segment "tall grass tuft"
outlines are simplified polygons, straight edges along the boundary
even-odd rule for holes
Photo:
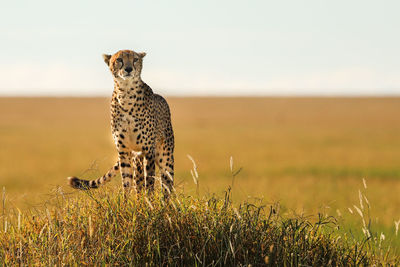
[[[6,210],[2,222],[8,222],[8,227],[3,227],[0,236],[0,261],[5,265],[131,265],[142,266],[146,263],[150,266],[170,265],[187,266],[239,266],[251,264],[253,266],[287,266],[292,265],[335,266],[386,264],[400,264],[400,258],[386,254],[382,254],[378,247],[366,246],[367,239],[358,242],[339,236],[334,218],[320,215],[314,220],[298,217],[289,218],[280,215],[276,205],[264,206],[253,203],[242,203],[236,206],[232,203],[230,189],[226,192],[224,197],[208,196],[209,197],[188,196],[178,193],[171,197],[167,203],[160,194],[149,195],[145,194],[125,199],[123,193],[104,188],[98,191],[82,192],[67,197],[60,189],[50,206],[42,211],[28,213]]]

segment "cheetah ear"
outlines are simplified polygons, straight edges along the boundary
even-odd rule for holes
[[[146,53],[145,52],[141,52],[137,54],[142,58],[146,56]]]
[[[103,56],[104,61],[108,66],[110,61],[111,56],[112,55],[103,54],[102,56]]]

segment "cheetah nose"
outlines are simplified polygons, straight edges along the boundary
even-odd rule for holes
[[[127,67],[126,66],[125,71],[129,73],[133,70],[132,67]]]

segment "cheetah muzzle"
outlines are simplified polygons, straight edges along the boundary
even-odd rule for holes
[[[114,89],[111,102],[111,124],[112,134],[118,153],[118,159],[114,166],[103,176],[94,180],[85,180],[74,177],[69,177],[69,184],[75,189],[87,189],[96,188],[109,181],[120,171],[122,178],[122,183],[126,193],[133,187],[138,192],[145,188],[153,192],[155,181],[155,169],[157,164],[160,171],[162,185],[164,189],[164,193],[168,195],[172,191],[174,172],[174,138],[169,107],[166,101],[162,96],[153,93],[152,89],[141,79],[142,64],[145,53],[139,53],[129,50],[122,50],[112,55],[102,55],[111,72],[114,80]]]

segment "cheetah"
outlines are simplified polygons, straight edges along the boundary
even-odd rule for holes
[[[129,50],[122,50],[112,55],[103,54],[103,59],[111,71],[114,81],[114,89],[111,102],[111,126],[112,134],[118,153],[118,159],[114,166],[104,175],[97,179],[90,181],[68,176],[70,186],[76,189],[87,189],[96,188],[108,181],[120,171],[122,178],[122,184],[125,192],[129,192],[133,187],[138,193],[144,188],[150,191],[154,191],[155,177],[155,170],[156,164],[160,170],[162,186],[167,197],[173,188],[174,166],[174,137],[169,106],[164,98],[154,92],[141,78],[143,59],[146,53],[139,53]]]

